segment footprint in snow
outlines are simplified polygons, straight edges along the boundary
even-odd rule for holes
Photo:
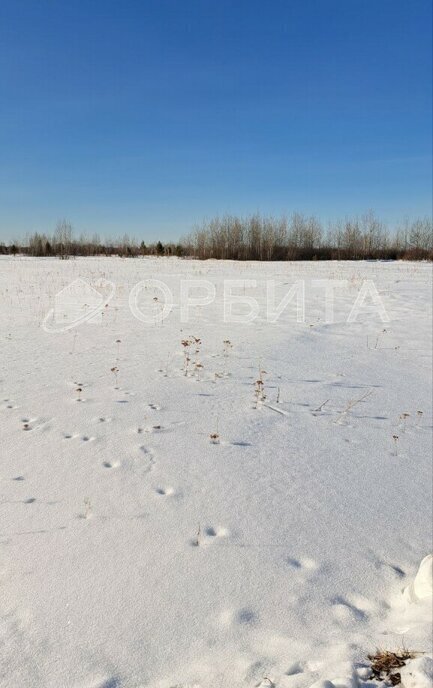
[[[406,575],[405,571],[399,566],[390,562],[387,562],[380,559],[375,559],[374,564],[377,569],[383,568],[385,571],[390,572],[396,577],[400,578],[404,578]]]
[[[116,468],[120,466],[120,462],[118,461],[104,461],[102,464],[103,467],[108,469],[112,469]]]
[[[95,436],[83,435],[73,434],[69,433],[65,433],[64,432],[63,437],[65,440],[69,440],[78,438],[83,442],[91,442],[95,440],[96,438]]]
[[[52,428],[49,424],[52,419],[43,418],[37,417],[21,417],[22,429],[25,431],[39,430],[43,432],[49,431]]]
[[[265,659],[255,661],[249,668],[245,676],[244,677],[244,681],[250,685],[253,680],[255,688],[275,688],[275,684],[268,678],[266,676],[270,669],[269,662]]]
[[[293,569],[298,570],[306,569],[311,571],[317,569],[317,563],[313,559],[306,557],[298,559],[290,557],[286,559],[287,564]]]
[[[173,422],[168,425],[156,424],[137,428],[137,433],[139,434],[148,433],[153,434],[151,433],[165,432],[169,431],[174,428],[185,425],[185,421],[180,421],[178,422]]]
[[[337,596],[332,600],[333,608],[333,612],[336,619],[342,622],[351,622],[354,618],[360,621],[364,621],[368,619],[368,614],[347,599],[341,596]]]
[[[208,526],[203,529],[200,526],[197,534],[189,543],[194,547],[205,547],[220,538],[226,537],[229,535],[229,531],[223,527],[218,527]]]
[[[19,408],[15,403],[9,399],[4,399],[4,405],[0,408],[8,410],[13,410]]]
[[[164,496],[172,496],[176,493],[175,492],[174,488],[170,487],[158,487],[155,491],[157,495]]]
[[[300,674],[304,672],[304,670],[300,662],[296,662],[292,664],[291,664],[287,671],[285,672],[287,676],[294,676]]]
[[[145,433],[150,434],[161,432],[165,430],[165,427],[159,424],[155,424],[155,425],[144,427],[146,428],[139,428],[138,431],[139,434]]]
[[[148,466],[146,472],[150,472],[153,468],[153,467],[156,463],[153,450],[143,445],[139,447],[139,451],[143,454],[144,454],[146,458],[148,461]]]
[[[255,611],[250,608],[243,608],[237,613],[236,617],[236,621],[241,625],[245,625],[250,626],[255,625],[258,621],[258,615]]]
[[[227,537],[228,535],[228,531],[226,528],[222,527],[214,527],[210,526],[205,528],[204,532],[207,536],[211,538],[220,537]]]

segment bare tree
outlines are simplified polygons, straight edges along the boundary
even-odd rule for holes
[[[56,249],[62,259],[67,258],[71,252],[71,248],[73,231],[71,223],[65,219],[63,219],[58,221],[55,229],[54,238],[54,242],[56,246]]]

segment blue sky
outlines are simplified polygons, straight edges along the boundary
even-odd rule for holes
[[[0,239],[11,239],[35,230],[51,232],[58,218],[68,217],[77,232],[99,232],[103,237],[128,233],[147,240],[175,238],[204,217],[226,212],[239,213],[259,211],[276,215],[297,210],[320,215],[324,220],[373,208],[391,223],[403,215],[430,214],[432,173],[431,0],[123,0],[2,0],[0,7]]]

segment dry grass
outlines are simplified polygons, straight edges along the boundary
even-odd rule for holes
[[[416,657],[417,653],[403,649],[394,652],[383,650],[377,650],[375,654],[368,655],[369,660],[371,661],[372,679],[385,680],[394,686],[401,683],[401,677],[400,672],[394,670],[405,666],[407,660]]]

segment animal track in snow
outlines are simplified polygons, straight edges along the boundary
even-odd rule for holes
[[[18,408],[20,408],[12,400],[8,399],[5,399],[3,400],[4,404],[2,404],[1,408],[7,410],[14,410]]]
[[[304,670],[300,662],[294,662],[285,672],[287,676],[294,676],[303,673]]]
[[[337,596],[331,601],[334,606],[333,612],[337,619],[344,622],[353,620],[353,617],[360,621],[364,621],[368,619],[368,614],[363,610],[359,608],[354,604],[347,599],[341,596]]]
[[[120,462],[118,461],[105,461],[102,463],[103,467],[110,469],[116,468],[120,466]]]
[[[268,682],[271,680],[265,676],[269,669],[269,663],[266,659],[262,659],[254,662],[249,668],[247,672],[244,677],[244,681],[248,683],[248,685],[252,685],[256,688],[275,688],[275,684],[272,682]],[[254,683],[252,684],[252,680]]]
[[[244,608],[239,610],[236,616],[236,621],[241,625],[247,625],[251,626],[256,624],[258,620],[258,616],[256,612],[250,608]]]
[[[147,433],[149,434],[169,431],[174,428],[185,424],[185,421],[181,421],[177,422],[173,422],[168,425],[156,424],[143,427],[137,427],[137,433],[140,434]]]
[[[387,572],[392,573],[394,577],[400,578],[404,578],[406,575],[405,571],[401,567],[396,564],[378,559],[374,558],[374,564],[377,569],[383,568]]]
[[[22,429],[25,431],[42,430],[43,431],[49,429],[48,422],[49,424],[49,419],[45,419],[36,417],[30,418],[32,417],[21,417]]]
[[[145,455],[148,460],[149,464],[147,469],[146,472],[150,472],[157,461],[154,458],[154,454],[153,450],[143,445],[139,447],[139,451],[143,454]]]
[[[36,497],[32,497],[22,500],[6,500],[0,503],[5,504],[32,504],[36,501]]]
[[[317,569],[317,563],[312,559],[308,557],[303,557],[299,559],[288,557],[286,560],[287,564],[292,568],[297,570],[306,569],[311,571]]]
[[[32,419],[25,417],[21,418],[21,420],[23,426],[23,430],[25,431],[29,431],[33,430],[32,423],[36,422],[37,418]]]
[[[154,433],[161,432],[165,430],[165,427],[161,425],[157,424],[158,425],[148,426],[146,428],[142,429],[142,433],[143,431],[146,433]]]
[[[207,526],[203,529],[199,526],[197,534],[194,538],[190,540],[190,544],[194,547],[199,547],[203,546],[205,547],[220,537],[226,537],[229,533],[227,529],[223,527],[219,527]]]
[[[174,488],[170,487],[158,487],[155,491],[158,495],[163,496],[170,496],[174,495],[175,492]]]
[[[222,527],[214,527],[210,526],[205,528],[204,532],[207,536],[212,538],[217,537],[225,537],[228,535],[228,531],[226,528]]]
[[[83,442],[91,442],[95,440],[96,438],[95,436],[83,435],[67,433],[63,433],[63,438],[67,440],[75,439],[79,439]]]

